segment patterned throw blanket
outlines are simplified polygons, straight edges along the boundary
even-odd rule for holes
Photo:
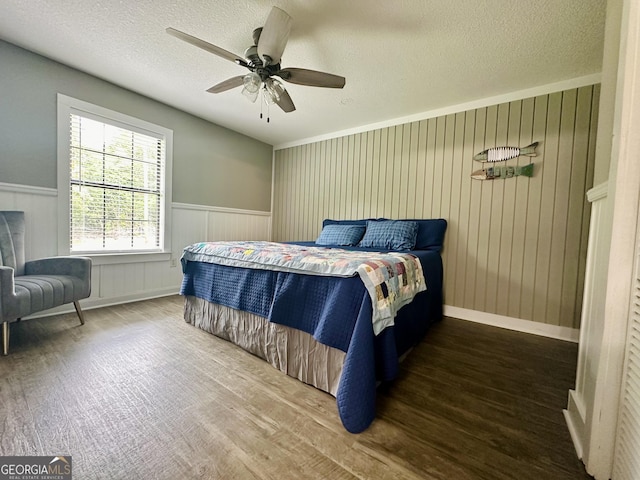
[[[414,255],[402,253],[385,253],[350,251],[333,248],[314,247],[268,242],[203,242],[188,246],[184,249],[181,261],[184,270],[187,261],[196,261],[238,267],[327,276],[349,277],[359,275],[371,298],[373,310],[373,328],[376,335],[392,324],[394,318],[401,307],[411,302],[419,292],[426,290],[426,285],[420,261]]]

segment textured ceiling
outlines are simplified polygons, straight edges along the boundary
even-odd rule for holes
[[[234,0],[4,0],[0,1],[0,38],[12,43],[255,138],[276,145],[423,112],[600,72],[601,64],[606,0],[256,0],[241,2]],[[216,95],[204,90],[227,78],[247,72],[243,68],[165,34],[165,28],[171,26],[241,55],[251,43],[251,30],[263,24],[273,5],[281,7],[293,18],[293,27],[281,62],[283,67],[302,67],[346,76],[346,86],[342,91],[286,84],[297,110],[286,114],[276,107],[270,109],[270,123],[259,119],[260,103],[252,104],[236,89]]]

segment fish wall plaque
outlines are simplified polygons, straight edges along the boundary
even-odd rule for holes
[[[505,146],[503,147],[495,147],[487,149],[475,155],[473,159],[482,162],[499,162],[504,161],[521,156],[528,156],[530,157],[537,156],[535,150],[539,143],[540,142],[535,142],[523,148]]]
[[[491,180],[499,178],[511,178],[515,176],[522,176],[531,177],[533,176],[534,164],[532,163],[525,166],[492,167],[475,171],[471,175],[472,179],[483,180]]]

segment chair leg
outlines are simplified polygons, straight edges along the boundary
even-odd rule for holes
[[[9,341],[9,322],[3,322],[2,325],[2,355],[4,356],[8,355]]]
[[[74,301],[74,306],[81,323],[81,325],[84,325],[85,323],[84,316],[78,301]]]

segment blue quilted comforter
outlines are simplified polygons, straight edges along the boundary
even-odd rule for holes
[[[185,247],[181,260],[183,264],[187,261],[195,261],[255,269],[260,269],[325,276],[349,277],[358,275],[366,288],[372,300],[373,313],[372,318],[374,333],[378,334],[388,326],[392,325],[398,310],[403,306],[411,302],[417,293],[426,290],[424,278],[420,262],[415,256],[405,253],[396,253],[368,252],[294,244],[259,241],[245,241],[243,242],[202,242]]]
[[[281,324],[302,330],[312,335],[319,342],[346,352],[342,374],[336,397],[339,414],[345,428],[352,433],[358,433],[367,428],[375,417],[376,382],[394,380],[398,370],[398,358],[422,337],[431,323],[442,317],[442,262],[438,252],[430,251],[412,252],[419,259],[425,278],[427,289],[416,296],[413,302],[401,308],[392,324],[375,336],[372,321],[373,312],[371,298],[359,277],[333,277],[238,267],[187,260],[183,262],[183,281],[180,294],[194,296],[233,308],[247,311]]]

